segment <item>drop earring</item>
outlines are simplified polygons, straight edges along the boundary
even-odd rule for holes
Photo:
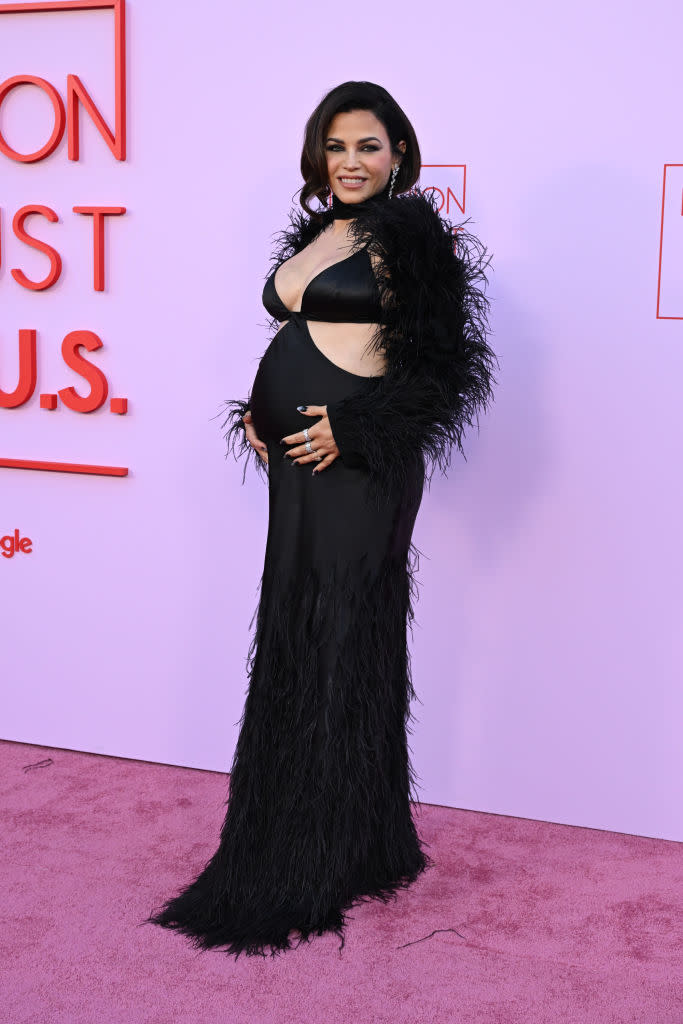
[[[392,198],[393,190],[395,182],[399,167],[399,165],[395,165],[392,169],[391,176],[391,182],[389,190],[388,197],[390,199]]]

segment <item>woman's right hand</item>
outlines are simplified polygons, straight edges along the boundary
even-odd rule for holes
[[[268,454],[266,444],[259,439],[252,422],[251,410],[247,410],[242,419],[245,425],[245,432],[248,441],[261,458],[263,462],[268,463]]]

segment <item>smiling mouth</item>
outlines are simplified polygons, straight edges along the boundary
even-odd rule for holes
[[[355,185],[362,184],[366,180],[365,178],[348,176],[342,176],[338,179],[344,184]]]

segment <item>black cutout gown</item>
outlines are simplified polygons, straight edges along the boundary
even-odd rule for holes
[[[184,932],[198,949],[224,946],[229,954],[275,954],[324,931],[334,931],[344,944],[345,911],[358,901],[375,898],[387,901],[411,884],[432,862],[419,839],[410,809],[416,786],[407,743],[413,690],[406,630],[414,616],[419,552],[410,539],[423,494],[424,472],[418,469],[410,486],[379,508],[367,498],[367,470],[338,458],[316,478],[311,474],[316,462],[292,466],[279,439],[318,421],[297,411],[298,404],[329,404],[367,385],[368,379],[335,365],[314,343],[306,321],[378,322],[381,312],[372,266],[365,248],[318,273],[305,290],[301,312],[290,312],[277,295],[273,273],[266,282],[262,301],[273,318],[287,321],[271,341],[259,364],[248,401],[256,431],[268,448],[269,525],[256,619],[247,661],[249,684],[230,776],[229,796],[218,848],[197,878],[147,921]]]

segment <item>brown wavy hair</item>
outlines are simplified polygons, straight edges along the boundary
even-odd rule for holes
[[[330,123],[337,114],[358,110],[370,110],[384,126],[394,154],[400,156],[401,160],[394,187],[395,194],[407,191],[418,181],[421,163],[421,156],[415,131],[407,116],[390,94],[383,87],[368,81],[348,81],[330,90],[318,104],[306,122],[300,167],[304,183],[300,191],[299,201],[305,212],[317,220],[321,218],[322,212],[311,208],[308,201],[314,197],[326,206],[331,191],[328,181],[327,163],[325,142]],[[406,152],[402,153],[397,144],[402,138],[406,143]]]

